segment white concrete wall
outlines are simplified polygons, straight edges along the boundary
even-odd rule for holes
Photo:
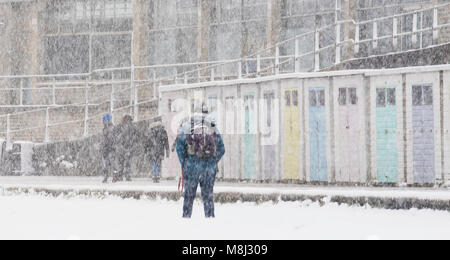
[[[443,134],[443,138],[444,164],[443,174],[444,180],[444,184],[449,187],[450,183],[450,70],[444,71],[443,76],[443,114],[444,112],[443,121],[443,127],[444,131]]]

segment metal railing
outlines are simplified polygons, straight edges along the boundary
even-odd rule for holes
[[[420,10],[356,23],[352,20],[339,21],[330,25],[297,35],[242,58],[223,61],[157,65],[102,69],[85,74],[6,76],[0,76],[0,108],[30,110],[0,116],[0,135],[9,141],[14,140],[28,140],[38,142],[52,142],[89,136],[101,131],[101,117],[106,113],[112,114],[114,120],[125,114],[132,114],[136,121],[152,117],[149,113],[155,112],[159,95],[158,88],[163,85],[199,83],[209,81],[252,78],[285,73],[320,71],[358,57],[368,57],[382,54],[397,53],[412,49],[416,50],[438,46],[439,33],[444,29],[450,28],[450,24],[439,24],[438,14],[441,9],[448,10],[450,3]],[[379,29],[383,23],[391,24],[391,32],[386,35],[380,34]],[[411,17],[411,30],[407,31],[399,29],[401,20],[403,24],[408,21],[407,17]],[[354,39],[343,35],[342,31],[354,29]],[[391,47],[378,51],[382,41],[389,42]],[[428,27],[424,21],[424,16],[431,17],[427,12],[432,14],[432,22]],[[366,30],[371,27],[369,37],[361,37],[360,30]],[[405,49],[401,43],[406,41],[410,42],[409,48]],[[432,43],[424,44],[428,32]],[[364,50],[363,45],[371,46]],[[355,52],[348,55],[349,49]],[[62,132],[64,136],[57,135]]]

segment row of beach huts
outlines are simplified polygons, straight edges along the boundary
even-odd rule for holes
[[[159,112],[163,117],[169,133],[170,144],[174,142],[179,124],[201,104],[206,103],[209,108],[209,116],[215,120],[223,136],[227,152],[219,167],[219,177],[225,180],[336,184],[441,186],[450,184],[450,65],[375,70],[333,71],[329,72],[285,74],[267,77],[164,86],[160,86],[160,97]],[[176,177],[181,171],[175,152],[164,164],[163,177]]]

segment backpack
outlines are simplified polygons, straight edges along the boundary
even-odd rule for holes
[[[216,130],[215,126],[204,118],[196,122],[193,117],[191,120],[191,126],[189,134],[187,138],[187,153],[190,155],[200,159],[206,159],[214,157],[217,157],[217,145],[218,139]]]

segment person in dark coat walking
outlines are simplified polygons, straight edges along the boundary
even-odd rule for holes
[[[214,207],[214,203],[213,190],[218,169],[218,164],[225,153],[225,147],[221,136],[213,121],[207,117],[208,109],[203,104],[202,113],[194,115],[190,120],[183,125],[177,139],[177,153],[181,164],[183,168],[184,181],[185,187],[183,213],[183,218],[191,218],[193,205],[197,190],[198,185],[200,184],[203,203],[206,218],[215,218]],[[202,136],[194,129],[201,129],[206,135]]]
[[[133,149],[136,142],[137,135],[137,131],[133,123],[133,119],[130,115],[126,115],[123,119],[121,124],[117,128],[117,153],[119,168],[119,174],[114,177],[113,182],[123,181],[124,177],[127,181],[131,181],[131,162],[133,154]]]
[[[103,122],[104,126],[103,131],[103,140],[101,146],[101,152],[103,165],[104,177],[103,183],[108,183],[108,178],[114,174],[115,170],[114,164],[115,160],[116,144],[116,139],[113,122],[112,121],[112,117],[110,114],[106,114],[103,118]]]
[[[161,168],[162,162],[165,156],[169,159],[170,152],[168,136],[167,132],[164,127],[160,122],[156,124],[152,125],[147,141],[144,146],[145,153],[148,155],[152,167],[153,177],[154,183],[158,183],[160,178]]]

